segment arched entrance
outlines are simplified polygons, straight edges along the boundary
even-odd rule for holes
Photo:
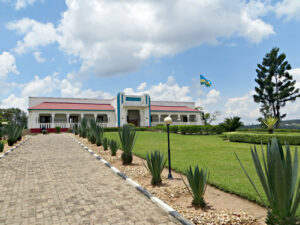
[[[127,113],[127,123],[131,123],[135,125],[136,126],[140,126],[140,111],[138,110],[128,110]]]

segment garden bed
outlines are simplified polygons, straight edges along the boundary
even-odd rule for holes
[[[0,152],[0,155],[4,154],[6,152],[10,149],[17,145],[22,141],[24,140],[25,136],[22,136],[21,140],[16,142],[13,146],[9,146],[7,143],[7,141],[3,140],[1,141],[4,142],[4,147],[3,152]]]
[[[168,172],[166,168],[162,174],[163,184],[159,186],[152,186],[150,183],[151,177],[144,165],[146,163],[145,160],[136,156],[133,157],[133,165],[126,166],[122,165],[121,156],[121,151],[117,151],[117,156],[111,156],[110,150],[104,151],[102,147],[98,147],[89,143],[87,139],[84,139],[74,135],[79,141],[83,143],[115,167],[122,171],[128,176],[139,183],[145,188],[153,194],[164,201],[188,219],[196,224],[243,224],[252,225],[264,224],[264,217],[266,214],[266,210],[262,207],[254,203],[250,202],[235,195],[229,194],[211,186],[208,186],[205,198],[208,204],[208,208],[204,210],[191,206],[192,199],[183,183],[181,174],[173,171],[174,180],[168,180],[167,177]]]
[[[224,134],[224,135],[229,141],[234,142],[239,142],[257,144],[262,144],[260,143],[266,144],[272,137],[276,137],[280,142],[282,144],[289,143],[287,144],[294,145],[300,145],[300,133],[283,133],[285,132],[279,133],[275,133],[271,134],[265,133],[259,132],[261,133],[245,132],[229,132]]]

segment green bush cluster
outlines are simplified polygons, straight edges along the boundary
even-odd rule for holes
[[[230,141],[235,142],[240,142],[258,144],[264,143],[265,144],[269,142],[269,141],[272,137],[276,137],[281,144],[289,143],[291,145],[300,145],[300,134],[290,133],[275,133],[271,134],[265,133],[256,133],[236,132],[228,132],[230,133],[225,133],[226,138]]]
[[[61,129],[59,126],[57,126],[55,127],[56,133],[60,133]]]

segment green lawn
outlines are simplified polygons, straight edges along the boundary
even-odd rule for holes
[[[183,173],[189,165],[198,165],[202,167],[207,167],[210,171],[210,177],[209,182],[214,185],[228,192],[234,193],[252,200],[259,202],[261,202],[246,177],[233,153],[237,153],[237,154],[256,184],[260,184],[252,162],[250,148],[251,144],[241,143],[236,143],[225,141],[220,137],[216,135],[209,135],[205,136],[195,135],[190,135],[170,134],[171,146],[171,150],[172,168]],[[167,133],[149,132],[138,132],[137,141],[134,148],[134,154],[144,158],[149,151],[158,150],[167,153]],[[115,131],[111,133],[106,133],[107,138],[116,138],[118,141],[118,135]],[[300,209],[298,209],[298,215],[300,215]],[[262,192],[260,185],[258,189]],[[296,148],[292,145],[292,149]]]

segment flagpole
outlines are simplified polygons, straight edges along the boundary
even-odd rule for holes
[[[200,106],[202,111],[203,111],[202,98],[203,97],[201,89],[201,78],[200,79]],[[199,75],[201,76],[201,74]]]

